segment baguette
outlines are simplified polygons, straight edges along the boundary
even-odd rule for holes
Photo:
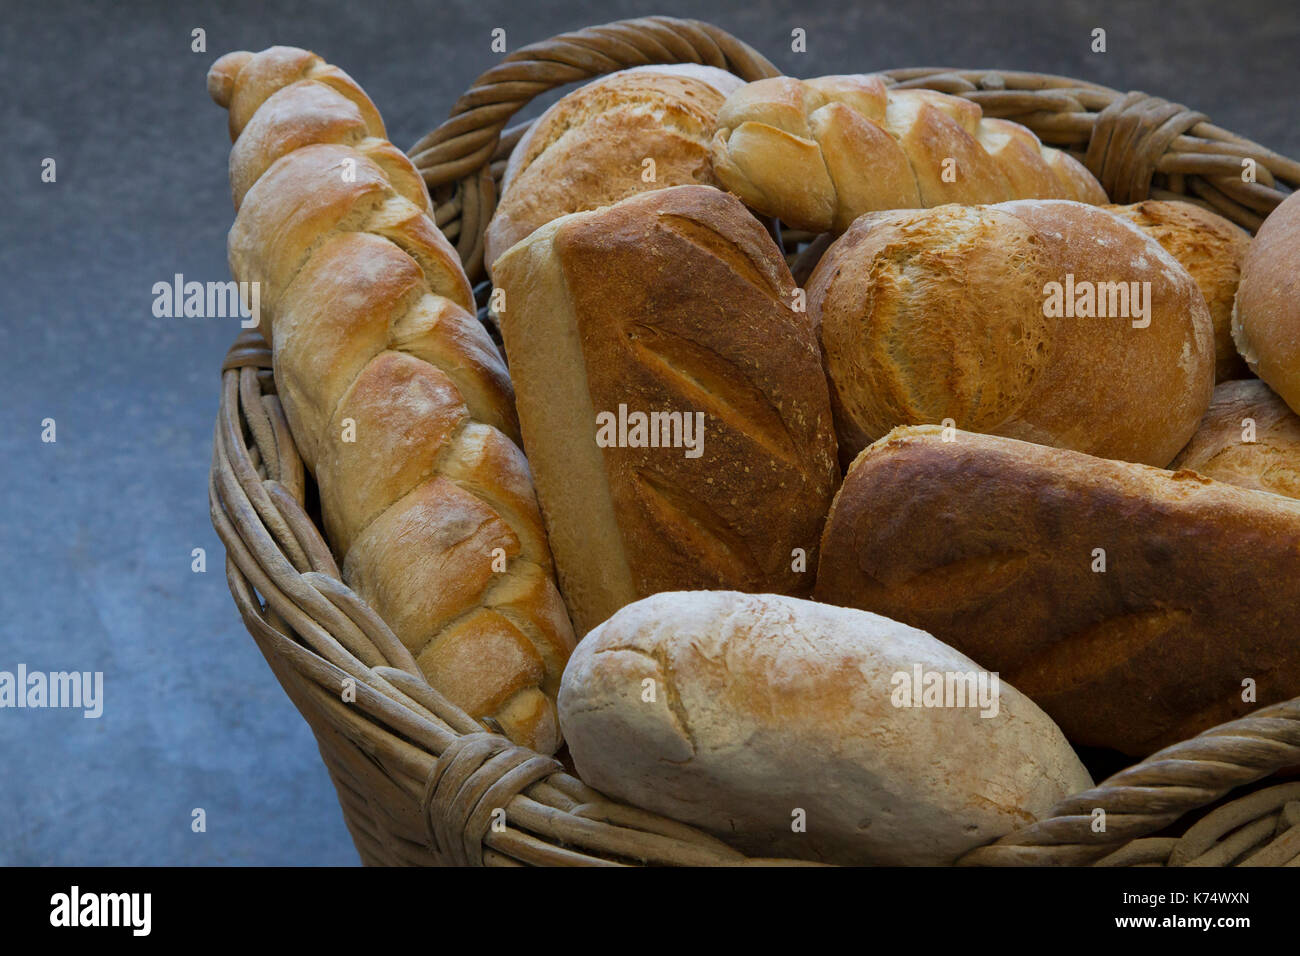
[[[1129,223],[1100,209],[1074,202],[1025,200],[982,207],[957,206],[872,213],[859,218],[826,252],[807,283],[808,308],[819,333],[834,409],[841,461],[846,466],[862,448],[898,425],[950,422],[960,429],[1004,435],[1113,458],[1165,466],[1189,440],[1209,402],[1214,373],[1213,331],[1205,300],[1191,276],[1154,240]]]
[[[918,627],[1000,674],[1044,709],[1076,745],[1108,747],[1139,756],[1300,692],[1300,608],[1288,583],[1300,579],[1300,501],[1223,484],[1187,471],[1171,472],[998,437],[924,427],[899,428],[861,453],[837,495],[823,536],[816,599],[872,611]]]
[[[805,80],[777,76],[747,84],[731,94],[721,109],[711,151],[717,180],[754,209],[802,230],[843,232],[858,216],[871,211],[938,206],[946,203],[985,204],[1017,199],[1058,198],[1097,204],[1108,200],[1092,174],[1069,154],[1042,145],[1029,129],[1003,119],[983,118],[981,108],[970,100],[929,90],[893,90],[877,75],[844,75]]]
[[[1188,469],[1213,479],[1246,488],[1300,498],[1300,419],[1262,380],[1249,379],[1225,382],[1216,387],[1210,407],[1189,444],[1169,466],[1171,470]]]
[[[792,308],[794,281],[774,242],[738,200],[710,186],[680,186],[636,195],[606,209],[560,217],[511,248],[495,265],[496,288],[505,296],[499,318],[515,384],[523,435],[566,602],[581,635],[629,602],[657,591],[706,588],[809,593],[819,532],[838,477],[829,402],[809,316]]]
[[[1063,797],[1092,787],[1090,777],[1055,725],[1024,695],[930,635],[876,615],[780,596],[711,591],[657,594],[624,608],[583,640],[566,670],[559,700],[562,725],[581,778],[608,795],[708,830],[752,854],[848,864],[949,865],[962,853],[1031,822]],[[930,697],[937,674],[953,694]],[[917,672],[932,690],[912,692]]]
[[[715,184],[709,159],[709,140],[726,94],[742,85],[741,79],[721,69],[695,64],[641,66],[609,74],[583,86],[557,101],[530,127],[512,151],[502,179],[502,195],[485,234],[485,260],[489,268],[501,254],[537,228],[565,214],[599,208],[643,191],[688,184]]]
[[[499,352],[474,315],[471,290],[453,250],[433,223],[427,190],[406,157],[388,142],[379,115],[362,90],[342,71],[303,49],[274,47],[260,53],[234,52],[216,61],[209,74],[209,91],[230,115],[232,189],[238,213],[227,244],[234,277],[261,284],[261,332],[272,347],[276,386],[298,449],[318,482],[326,536],[341,561],[343,578],[385,621],[414,656],[431,684],[474,717],[489,721],[519,743],[549,753],[561,743],[553,701],[574,636],[553,580],[552,562],[518,435],[511,385]]]

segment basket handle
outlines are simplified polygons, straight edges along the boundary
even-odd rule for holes
[[[525,127],[519,126],[503,135],[507,121],[535,97],[555,88],[637,65],[692,63],[716,67],[734,73],[747,82],[778,75],[779,71],[756,50],[716,26],[695,20],[658,16],[618,21],[557,36],[519,49],[479,76],[470,90],[458,99],[448,119],[408,150],[435,200],[437,225],[455,246],[472,283],[483,278],[483,235],[495,207],[496,190],[492,172],[494,161],[503,162]]]

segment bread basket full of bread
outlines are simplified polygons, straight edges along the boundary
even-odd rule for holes
[[[518,49],[487,70],[408,154],[389,142],[378,108],[345,70],[294,46],[225,54],[209,70],[208,90],[229,115],[232,277],[258,293],[254,319],[225,358],[210,487],[211,518],[227,550],[226,579],[247,629],[315,735],[362,862],[375,865],[1296,865],[1300,858],[1300,205],[1300,165],[1168,99],[1045,74],[934,68],[790,78],[736,37],[700,21],[653,17],[596,26]],[[536,120],[509,126],[516,112],[558,90]]]

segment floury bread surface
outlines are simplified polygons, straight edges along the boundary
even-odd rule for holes
[[[819,334],[832,397],[841,461],[846,466],[861,449],[897,426],[950,421],[959,429],[1003,435],[1111,458],[1164,466],[1184,447],[1208,405],[1214,377],[1213,330],[1204,297],[1188,272],[1155,241],[1132,224],[1093,206],[1061,200],[1026,200],[979,207],[956,206],[874,213],[860,217],[826,252],[808,282],[808,308]]]
[[[1300,693],[1300,612],[1294,582],[1300,579],[1300,502],[1211,480],[1189,471],[1172,472],[1004,438],[925,426],[898,429],[860,454],[838,493],[824,533],[816,593],[817,600],[873,611],[918,627],[991,668],[1038,703],[1076,745],[1108,747],[1139,756]]]
[[[1029,699],[1001,680],[995,696],[930,698],[931,707],[908,697],[916,673],[981,676],[979,665],[923,632],[876,615],[787,597],[726,592],[661,593],[625,607],[581,641],[566,670],[559,699],[562,726],[581,779],[616,798],[709,830],[751,855],[850,864],[948,864],[972,848],[1032,822],[1063,797],[1088,789],[1093,783],[1057,727]],[[791,826],[803,810],[806,831]]]
[[[657,591],[702,588],[809,594],[818,538],[838,478],[829,399],[808,314],[792,310],[793,280],[774,242],[738,200],[712,187],[681,186],[634,196],[608,208],[563,217],[538,230],[499,259],[493,271],[505,303],[499,315],[511,369],[523,435],[566,602],[580,635],[632,601]],[[606,440],[621,433],[610,420],[677,412],[692,426],[692,445],[646,447],[643,432],[621,447]]]

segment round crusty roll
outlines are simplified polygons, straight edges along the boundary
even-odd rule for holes
[[[1271,386],[1293,411],[1300,412],[1300,254],[1300,194],[1293,193],[1270,214],[1258,231],[1243,260],[1232,321],[1232,334],[1240,353],[1252,371]]]
[[[1169,466],[1171,470],[1188,469],[1213,479],[1247,488],[1300,498],[1300,418],[1262,381],[1255,378],[1225,382],[1216,387],[1210,406],[1189,444]]]
[[[838,75],[806,80],[778,76],[748,83],[730,95],[720,111],[711,155],[717,180],[753,208],[802,230],[843,232],[858,216],[871,211],[938,206],[947,203],[982,204],[1021,198],[1062,198],[1097,204],[1108,200],[1089,170],[1068,154],[1042,145],[1031,130],[1003,119],[983,118],[980,106],[966,99],[928,90],[890,90],[878,75]]]
[[[1107,205],[1103,208],[1132,222],[1157,241],[1191,274],[1205,298],[1214,329],[1216,382],[1250,377],[1250,372],[1238,352],[1231,333],[1232,308],[1241,272],[1241,263],[1250,244],[1250,235],[1232,222],[1194,203],[1175,201],[1147,200],[1129,205]]]
[[[711,831],[748,853],[845,864],[942,865],[1039,817],[1061,798],[1091,788],[1090,777],[1054,723],[1026,696],[921,630],[870,613],[769,594],[698,591],[658,594],[627,606],[584,638],[566,668],[559,699],[561,722],[581,779],[611,796]]]
[[[709,159],[709,145],[718,112],[727,94],[744,83],[737,76],[718,68],[692,64],[637,67],[608,74],[569,93],[544,112],[513,149],[502,179],[500,201],[485,233],[485,260],[489,268],[511,246],[558,216],[607,206],[634,194],[670,186],[694,184],[715,185]],[[654,160],[653,179],[644,161]]]
[[[232,135],[231,182],[238,213],[227,243],[231,270],[238,280],[260,283],[261,332],[271,345],[277,390],[303,461],[318,480],[326,536],[341,561],[343,578],[382,617],[415,658],[432,685],[469,713],[537,751],[553,752],[561,743],[553,699],[575,638],[553,578],[552,563],[526,461],[521,453],[511,385],[499,352],[474,315],[472,293],[455,253],[431,220],[428,194],[407,158],[388,142],[374,105],[346,74],[305,50],[276,46],[256,55],[240,51],[217,60],[208,77],[213,99],[229,109]]]
[[[896,425],[934,423],[1078,450],[1103,457],[1164,466],[1185,446],[1208,405],[1213,383],[1213,333],[1205,301],[1192,278],[1157,242],[1132,225],[1096,207],[1068,201],[1026,200],[981,207],[959,206],[871,213],[862,217],[828,249],[808,282],[808,307],[820,337],[843,465]]]

